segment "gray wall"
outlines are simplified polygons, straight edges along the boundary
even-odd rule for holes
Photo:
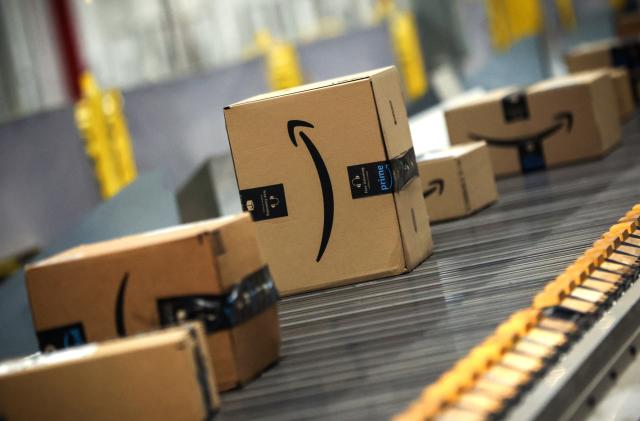
[[[51,240],[53,236],[69,228],[87,212],[99,203],[100,199],[91,164],[85,155],[81,142],[73,122],[73,111],[68,107],[61,110],[46,112],[0,126],[0,257],[31,245],[40,245]]]
[[[81,140],[74,125],[72,106],[0,125],[0,196],[0,257],[33,244],[46,245],[58,234],[70,228],[101,201],[90,161],[85,156]],[[185,181],[193,170],[209,157],[229,153],[222,110],[225,105],[268,90],[262,60],[256,59],[201,75],[135,89],[124,93],[126,113],[140,172],[159,170],[165,174],[169,188],[174,189]],[[300,46],[299,55],[307,80],[314,81],[392,64],[393,60],[386,27],[380,26],[350,33],[341,37]]]
[[[100,205],[72,228],[64,231],[37,258],[43,258],[79,244],[100,241],[126,235],[175,225],[178,221],[177,209],[173,192],[167,189],[162,175],[156,172],[143,174],[111,200]],[[0,359],[37,352],[37,344],[32,322],[23,272],[22,270],[0,283]]]

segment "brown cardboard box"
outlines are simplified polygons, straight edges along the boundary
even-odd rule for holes
[[[625,40],[615,39],[611,39],[580,44],[566,54],[565,59],[568,68],[571,73],[614,67],[627,69],[632,86],[634,102],[638,102],[638,95],[640,80],[640,38],[630,38]]]
[[[623,38],[631,37],[640,35],[640,13],[634,12],[636,13],[627,13],[620,15],[616,17],[616,30],[618,37]]]
[[[445,150],[429,153],[418,157],[418,166],[428,213],[432,222],[463,217],[483,208],[496,201],[498,196],[495,179],[488,148],[484,142],[472,142],[458,145]]]
[[[635,103],[633,97],[631,82],[628,71],[623,68],[612,68],[608,70],[612,79],[616,93],[621,122],[628,121],[633,115],[635,111]]]
[[[26,277],[34,324],[41,349],[59,348],[79,343],[98,341],[150,330],[190,319],[204,320],[207,330],[207,338],[219,389],[226,390],[253,378],[278,359],[280,339],[275,288],[257,244],[255,226],[248,213],[77,247],[27,267]]]
[[[474,140],[485,140],[489,147],[495,175],[505,175],[542,169],[601,156],[617,144],[620,138],[620,125],[617,101],[611,77],[603,70],[551,79],[535,84],[524,90],[509,88],[491,92],[484,97],[461,104],[446,111],[445,115],[451,143],[458,144]]]
[[[633,92],[631,82],[629,77],[629,73],[625,68],[619,67],[618,68],[609,67],[600,69],[602,70],[606,70],[611,78],[612,79],[617,101],[620,120],[622,122],[628,121],[633,115],[635,111],[635,102],[633,98]],[[589,73],[593,71],[585,71]]]
[[[69,349],[6,362],[0,365],[0,419],[10,421],[33,420],[193,420],[209,420],[214,416],[219,406],[219,400],[208,358],[202,330],[199,324],[192,323],[183,326],[101,343],[95,343]]]
[[[225,108],[225,117],[243,208],[249,210],[257,224],[260,244],[271,267],[279,289],[284,295],[401,273],[412,269],[430,254],[432,246],[427,214],[422,196],[407,118],[396,68],[386,68],[254,97]]]
[[[607,68],[615,66],[613,54],[611,50],[620,44],[617,40],[612,39],[580,44],[572,49],[565,55],[565,59],[569,72],[574,73],[589,70],[593,70]]]

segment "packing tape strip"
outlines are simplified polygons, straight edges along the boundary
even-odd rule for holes
[[[196,295],[171,297],[159,299],[157,303],[161,326],[166,326],[189,320],[201,320],[209,333],[234,327],[256,316],[276,303],[279,296],[267,265],[259,270],[250,274],[232,288],[226,295]]]

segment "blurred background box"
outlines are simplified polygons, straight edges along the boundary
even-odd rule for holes
[[[631,82],[634,95],[634,99],[637,103],[639,97],[640,69],[640,38],[635,37],[622,40],[618,39],[610,39],[585,43],[579,45],[571,49],[565,56],[565,60],[569,72],[573,73],[587,70],[591,70],[612,67],[622,67],[627,69]]]
[[[610,67],[606,68],[602,68],[607,70],[609,76],[612,80],[616,96],[621,123],[628,121],[634,115],[636,108],[636,103],[633,96],[634,95],[628,70],[626,68],[618,67]],[[588,73],[594,70],[586,70],[588,71],[577,72],[578,73]]]
[[[201,325],[194,323],[126,338],[84,345],[76,348],[31,356],[22,359],[10,360],[0,364],[0,412],[3,419],[16,421],[41,419],[54,420],[111,420],[172,419],[195,420],[211,419],[217,411],[220,404],[213,373],[208,361],[208,353]]]
[[[636,104],[633,97],[633,92],[629,72],[623,68],[610,68],[609,73],[613,81],[618,103],[618,109],[620,113],[620,118],[621,122],[625,122],[631,119],[635,112],[636,108]]]
[[[606,70],[550,79],[534,84],[523,90],[509,88],[488,93],[484,98],[471,100],[465,104],[450,108],[445,113],[451,144],[459,144],[474,140],[484,140],[488,144],[495,172],[499,176],[532,171],[602,156],[620,142],[620,120],[617,101],[612,80]]]
[[[620,41],[613,39],[609,39],[581,44],[570,50],[565,56],[567,67],[571,73],[588,70],[591,70],[615,66],[612,50],[621,46]]]
[[[633,12],[631,13],[624,13],[617,16],[615,24],[617,33],[620,38],[637,37],[640,33],[640,12]]]
[[[458,218],[471,214],[489,205],[497,200],[498,194],[494,174],[488,149],[484,142],[471,142],[470,143],[457,145],[445,150],[431,152],[418,157],[418,166],[428,213],[431,222],[441,221]]]

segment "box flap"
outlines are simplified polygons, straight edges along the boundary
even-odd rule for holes
[[[456,158],[487,145],[485,142],[469,142],[467,143],[455,145],[449,148],[445,149],[427,152],[417,157],[418,161],[432,161]]]
[[[236,215],[166,228],[95,243],[86,244],[75,247],[48,258],[39,261],[28,266],[29,270],[45,266],[60,264],[80,259],[83,259],[123,252],[167,242],[179,240],[214,231],[225,225],[245,219],[250,219],[249,213]]]
[[[291,88],[279,90],[267,93],[260,94],[235,103],[228,106],[226,108],[236,107],[245,104],[252,103],[282,96],[291,95],[318,89],[325,88],[341,84],[369,78],[376,74],[386,71],[393,67],[385,67],[341,77],[303,85]]]
[[[600,134],[601,148],[602,153],[608,151],[619,142],[621,136],[620,117],[620,111],[613,78],[609,77],[607,73],[608,77],[600,79],[596,82],[592,84],[590,91],[595,120]]]
[[[477,142],[477,148],[471,149],[467,149],[465,154],[459,156],[458,161],[462,179],[465,189],[465,199],[468,213],[473,212],[484,207],[493,202],[497,199],[498,195],[497,187],[495,181],[495,177],[488,148],[485,142]]]
[[[489,91],[485,94],[478,96],[474,96],[461,99],[450,106],[445,107],[445,111],[452,110],[460,108],[464,108],[493,102],[497,99],[502,98],[514,92],[520,91],[521,88],[514,86],[509,86]]]
[[[627,69],[619,67],[618,68],[612,67],[608,69],[607,69],[610,74],[612,78],[616,79],[617,78],[627,78],[629,77],[629,73]]]
[[[609,38],[607,39],[601,40],[593,42],[587,42],[579,44],[575,47],[571,49],[568,55],[576,55],[588,53],[593,52],[599,52],[606,51],[615,46],[620,44],[620,41],[616,38]]]
[[[531,85],[527,90],[527,94],[531,94],[548,90],[580,85],[590,84],[597,80],[608,76],[608,70],[604,69],[599,69],[597,70],[585,71],[578,73],[566,75],[541,81]]]

